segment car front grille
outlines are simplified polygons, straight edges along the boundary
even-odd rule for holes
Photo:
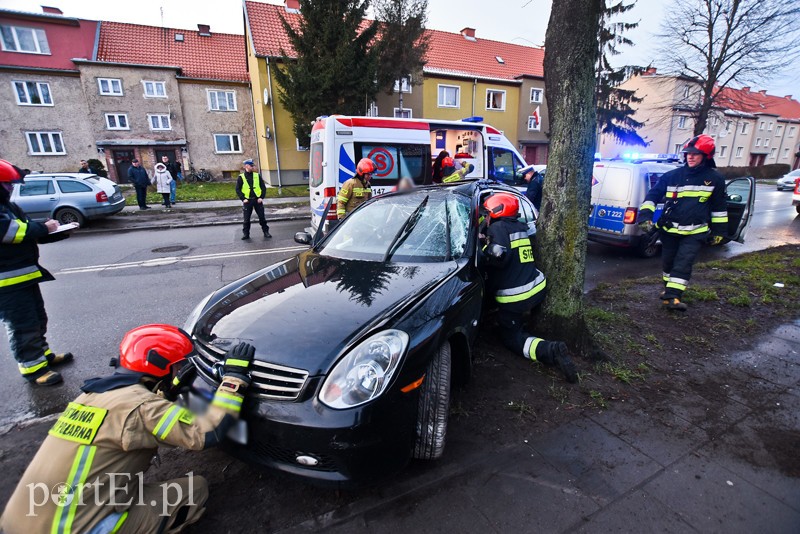
[[[251,370],[252,381],[249,391],[260,397],[282,400],[294,400],[298,397],[306,382],[308,375],[308,371],[265,362],[258,360],[254,360]],[[209,346],[198,340],[196,346],[199,356],[210,368],[222,361],[224,354],[218,350]]]
[[[296,466],[301,465],[296,460],[298,456],[310,456],[314,458],[318,461],[317,465],[312,466],[308,465],[302,465],[303,468],[320,471],[332,472],[337,471],[336,462],[330,457],[323,455],[301,451],[297,451],[278,446],[273,443],[258,441],[249,446],[251,451],[258,456],[271,461],[288,464]]]

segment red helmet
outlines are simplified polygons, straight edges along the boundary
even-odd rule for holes
[[[709,158],[713,158],[715,151],[715,143],[713,138],[708,135],[703,134],[694,137],[685,144],[681,153],[697,153],[702,154]]]
[[[134,328],[125,335],[120,345],[120,358],[119,363],[123,368],[159,378],[172,374],[172,366],[183,361],[194,352],[194,346],[189,335],[182,330],[174,326],[163,324],[151,324]]]
[[[443,157],[441,164],[442,168],[450,167],[454,167],[455,163],[453,158],[449,156],[448,156],[444,158]]]
[[[369,174],[374,173],[376,168],[375,163],[371,159],[367,158],[363,158],[358,162],[356,170],[359,175]]]
[[[484,202],[483,206],[489,213],[490,218],[495,219],[503,217],[512,217],[517,216],[519,209],[519,200],[515,195],[508,193],[496,193],[489,196]]]
[[[22,173],[19,172],[19,169],[7,161],[0,159],[0,182],[15,182],[21,180],[23,177]]]

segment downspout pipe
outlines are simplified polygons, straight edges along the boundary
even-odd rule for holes
[[[473,82],[472,101],[471,112],[471,116],[475,116],[475,100],[477,88],[477,78],[475,78]]]
[[[281,169],[278,145],[277,133],[274,110],[275,100],[273,91],[271,73],[270,58],[266,58],[270,104],[271,117],[272,121],[273,141],[275,148],[278,183],[279,190],[282,186],[281,175]]]

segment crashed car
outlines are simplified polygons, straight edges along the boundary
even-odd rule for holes
[[[242,341],[256,346],[252,379],[242,413],[250,429],[246,446],[229,441],[225,447],[238,458],[316,480],[344,485],[370,481],[402,468],[411,458],[436,459],[444,453],[451,388],[467,380],[485,292],[477,239],[483,200],[494,191],[510,192],[520,197],[520,217],[535,234],[532,206],[522,194],[507,185],[485,180],[427,187],[378,197],[361,206],[315,244],[311,235],[300,231],[294,239],[312,247],[299,255],[253,273],[207,296],[190,315],[184,327],[195,340],[197,355],[192,358],[199,372],[192,388],[199,397],[211,398],[221,378],[221,365],[225,352]]]

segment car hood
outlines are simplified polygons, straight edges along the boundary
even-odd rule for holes
[[[324,256],[309,251],[296,257],[255,273],[218,291],[211,299],[193,329],[198,341],[220,354],[240,341],[252,343],[256,348],[256,358],[262,361],[306,370],[312,375],[325,373],[345,346],[385,319],[397,315],[403,307],[413,303],[428,289],[456,270],[457,262],[410,264],[401,264],[348,260]]]

